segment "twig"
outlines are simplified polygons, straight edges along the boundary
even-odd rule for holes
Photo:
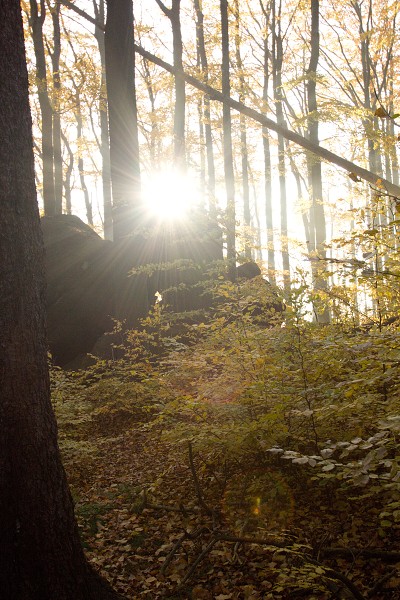
[[[185,516],[189,514],[198,514],[200,511],[200,509],[196,507],[191,508],[187,508],[181,504],[178,506],[173,506],[157,504],[154,504],[147,502],[145,508],[156,510],[164,510],[170,512],[183,513]]]
[[[161,574],[165,575],[165,572],[172,560],[176,552],[182,544],[185,539],[195,539],[205,532],[210,530],[204,527],[200,527],[192,533],[185,531],[180,537],[174,544],[172,548],[168,554],[161,568]]]
[[[235,543],[250,544],[254,544],[270,546],[274,546],[280,548],[289,548],[288,543],[281,540],[273,539],[270,540],[266,538],[257,538],[236,536],[228,534],[222,533],[218,533],[217,538],[218,540],[230,542]]]
[[[388,551],[377,549],[368,549],[332,547],[333,548],[323,548],[318,555],[324,558],[335,557],[347,558],[354,559],[359,557],[364,558],[375,558],[390,562],[396,562],[400,560],[400,552],[392,551]]]
[[[188,581],[191,576],[194,572],[198,565],[212,549],[215,544],[219,541],[219,537],[213,537],[209,543],[206,547],[198,556],[193,563],[184,576],[181,582],[179,587],[183,585],[187,581]]]
[[[200,485],[194,463],[193,456],[193,451],[192,444],[189,440],[188,444],[189,462],[191,471],[194,483],[196,495],[198,499],[199,504],[208,515],[212,515],[213,512],[208,506],[204,500]]]
[[[349,578],[343,574],[330,567],[328,567],[316,560],[304,557],[304,561],[315,565],[320,567],[324,570],[326,574],[332,578],[336,579],[343,583],[353,595],[356,600],[366,600],[366,597],[363,595]]]
[[[379,579],[375,584],[369,591],[367,595],[369,599],[370,598],[374,598],[375,594],[379,591],[388,580],[395,575],[396,575],[397,571],[398,570],[394,569],[393,570],[389,572]]]

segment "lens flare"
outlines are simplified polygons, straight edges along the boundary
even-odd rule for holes
[[[196,181],[189,176],[171,169],[153,172],[144,177],[143,186],[143,196],[145,204],[150,214],[162,220],[168,220],[172,221],[179,220],[185,217],[191,209],[198,204],[199,194]]]

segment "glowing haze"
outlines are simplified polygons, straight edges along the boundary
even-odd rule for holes
[[[142,185],[143,200],[151,214],[163,220],[178,220],[185,217],[190,210],[199,203],[200,196],[196,180],[187,175],[175,171],[171,168],[154,172],[144,175]]]

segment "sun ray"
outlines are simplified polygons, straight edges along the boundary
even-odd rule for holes
[[[199,202],[199,192],[197,186],[197,182],[189,176],[173,170],[167,170],[165,169],[150,173],[143,181],[143,196],[145,204],[150,214],[157,217],[162,220],[168,220],[175,221],[184,218]]]

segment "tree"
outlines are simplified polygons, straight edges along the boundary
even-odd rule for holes
[[[204,127],[207,162],[209,213],[212,218],[216,219],[217,215],[217,209],[215,197],[215,166],[211,122],[211,115],[210,98],[206,93],[203,97],[204,111]],[[205,83],[208,84],[209,72],[204,31],[204,17],[199,0],[194,0],[194,7],[196,15],[196,40],[202,77]]]
[[[282,19],[282,0],[279,1],[277,8],[275,0],[272,3],[272,20],[271,25],[273,42],[272,43],[272,67],[274,98],[277,124],[281,127],[285,127],[285,123],[283,111],[283,97],[282,72],[284,51],[283,50]],[[288,233],[287,199],[285,150],[284,137],[281,132],[278,132],[278,166],[280,197],[281,242],[282,252],[283,276],[285,291],[288,292],[290,285],[290,265],[289,256]]]
[[[132,234],[135,228],[139,225],[141,213],[140,173],[138,133],[134,70],[135,66],[134,53],[133,20],[132,0],[107,0],[107,20],[105,30],[105,58],[109,121],[111,173],[113,204],[113,234],[114,241],[118,241],[127,235]]]
[[[320,258],[325,259],[326,254],[324,245],[326,241],[326,224],[323,200],[322,177],[322,169],[321,160],[314,155],[308,154],[307,157],[309,177],[309,185],[311,193],[310,230],[309,249]],[[319,145],[319,120],[316,90],[317,78],[317,69],[319,60],[320,48],[319,19],[319,0],[311,0],[311,29],[310,60],[307,72],[307,94],[308,128],[308,137],[312,143]],[[327,290],[326,282],[320,275],[315,267],[316,262],[311,264],[314,265],[313,272],[315,289]],[[323,310],[322,314],[317,315],[320,321],[329,322],[329,313]]]
[[[25,59],[21,12],[18,0],[0,0],[0,12],[4,20],[0,32],[0,121],[2,142],[0,146],[0,193],[2,234],[0,240],[0,342],[2,350],[0,359],[1,387],[0,418],[2,433],[0,437],[0,504],[1,552],[0,587],[2,600],[111,600],[118,597],[92,570],[84,557],[74,516],[72,499],[67,484],[57,443],[57,427],[51,405],[47,358],[47,347],[44,318],[45,308],[44,262],[35,185],[31,119],[28,96],[28,80]]]
[[[99,0],[99,4],[93,0],[93,4],[96,20],[94,35],[98,44],[101,66],[101,84],[99,106],[101,137],[100,150],[102,158],[102,177],[103,199],[103,227],[105,239],[112,240],[113,235],[111,177],[110,170],[110,151],[108,121],[108,113],[106,87],[105,45],[104,38],[105,12],[105,0]]]
[[[232,136],[230,106],[225,102],[223,102],[223,146],[224,166],[226,193],[227,202],[226,211],[227,247],[228,273],[231,279],[235,280],[236,266],[235,233],[236,228],[235,193],[235,189],[233,163]],[[228,0],[220,0],[221,26],[222,58],[222,93],[225,98],[230,96],[229,52],[229,35],[228,4]]]
[[[40,0],[40,13],[38,4],[36,0],[30,0],[30,23],[36,61],[36,79],[41,116],[42,151],[43,171],[43,194],[44,210],[46,215],[54,215],[56,211],[54,179],[54,159],[53,136],[53,111],[48,92],[46,65],[43,31],[43,26],[46,15],[45,0]]]
[[[175,168],[185,170],[186,166],[185,131],[185,111],[186,107],[185,86],[185,81],[183,75],[183,48],[180,18],[180,8],[181,0],[172,0],[171,8],[167,8],[161,0],[156,0],[157,4],[166,16],[170,19],[173,36],[173,60],[176,71],[174,82],[175,84],[175,99],[174,122],[174,156]]]

